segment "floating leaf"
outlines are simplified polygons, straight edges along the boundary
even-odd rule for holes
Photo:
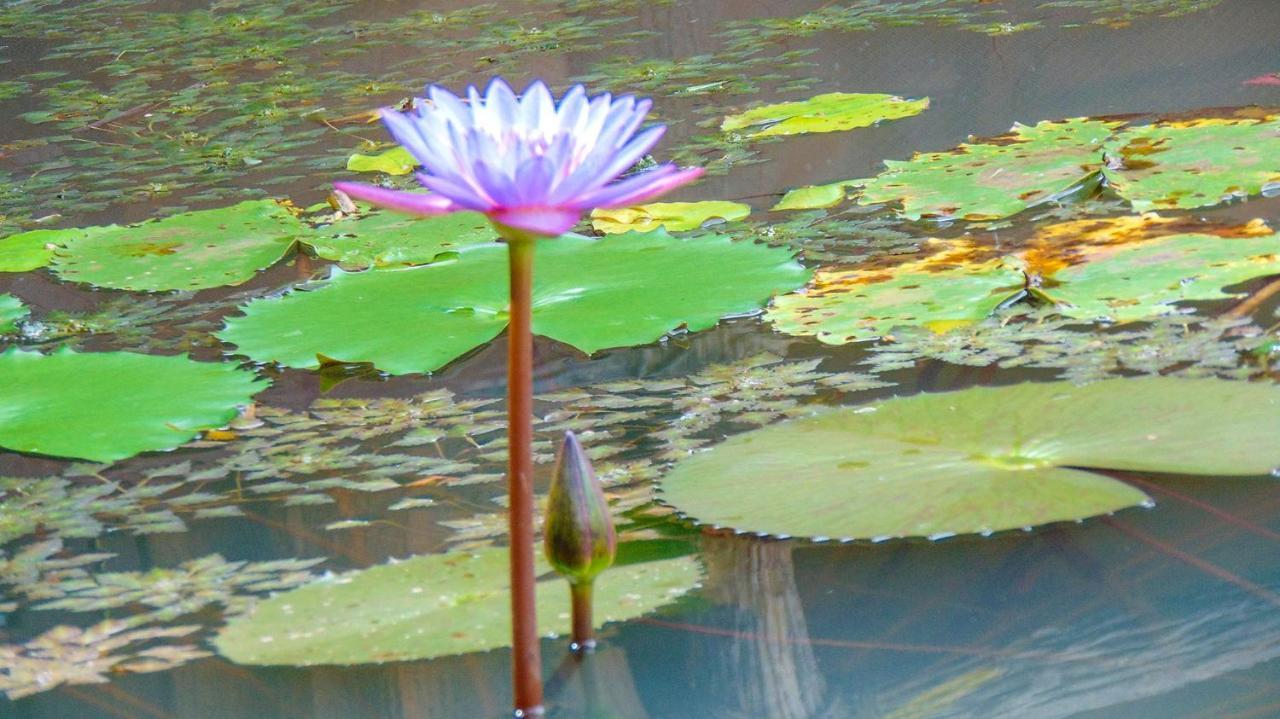
[[[352,274],[340,272],[320,288],[252,302],[244,307],[244,316],[231,318],[218,336],[256,360],[303,368],[318,367],[317,354],[340,362],[369,362],[392,374],[433,371],[497,336],[507,324],[507,257],[505,245],[485,244],[461,249],[457,259],[418,267]],[[713,326],[724,316],[757,310],[771,295],[798,287],[809,275],[786,250],[715,236],[677,239],[660,230],[644,234],[631,233],[594,239],[571,235],[539,242],[534,290],[533,331],[587,351],[652,342],[680,326],[694,332]]]
[[[220,653],[236,663],[260,665],[312,665],[376,663],[430,658],[507,647],[510,641],[509,568],[507,548],[488,548],[475,551],[422,556],[314,583],[258,603],[250,613],[229,623],[214,641]],[[599,576],[595,590],[596,625],[639,617],[674,600],[697,586],[702,572],[693,556],[619,566]],[[564,580],[553,574],[539,555],[537,559],[538,587],[538,624],[541,632],[564,633],[569,629],[569,592]]]
[[[811,335],[828,344],[841,344],[884,336],[894,327],[905,325],[925,326],[939,332],[981,320],[1025,287],[1025,277],[1017,263],[999,259],[973,262],[971,258],[975,251],[971,245],[962,244],[934,255],[887,269],[824,269],[818,271],[809,287],[801,292],[777,297],[766,315],[780,331],[798,335]]]
[[[646,232],[663,228],[671,232],[693,230],[717,220],[727,222],[746,218],[752,209],[746,204],[727,201],[701,201],[697,202],[681,202],[655,203],[627,208],[605,210],[597,209],[591,212],[592,226],[598,231],[611,234],[624,233],[629,231]]]
[[[1044,121],[1032,126],[1016,124],[1009,133],[983,142],[967,143],[947,152],[918,153],[909,161],[886,161],[886,171],[868,181],[859,200],[864,203],[901,202],[902,214],[913,221],[925,217],[942,219],[991,220],[1011,216],[1032,206],[1072,193],[1089,175],[1101,169],[1103,144],[1120,122],[1079,118],[1056,121]]]
[[[411,173],[419,164],[416,158],[404,147],[397,146],[391,149],[375,155],[354,154],[349,157],[346,166],[347,170],[355,172],[380,172],[391,175],[406,175]]]
[[[56,245],[71,237],[89,233],[98,228],[83,228],[76,230],[61,230],[41,229],[21,233],[0,239],[0,272],[24,272],[44,267],[52,261]]]
[[[319,257],[336,261],[345,268],[357,269],[430,263],[443,253],[454,251],[466,246],[494,241],[495,234],[486,218],[478,213],[458,213],[432,218],[421,218],[390,212],[375,212],[356,219],[344,219],[316,230],[305,241]]]
[[[15,331],[17,322],[27,316],[29,311],[18,298],[8,294],[0,293],[0,336]]]
[[[1008,257],[993,257],[995,250],[967,242],[932,241],[925,246],[945,248],[923,259],[862,269],[820,269],[807,290],[777,298],[766,315],[781,332],[815,336],[825,343],[840,344],[886,336],[896,327],[917,325],[940,333],[982,320],[998,307],[1023,300],[1056,303],[1056,313],[1086,321],[1105,319],[1116,323],[1143,320],[1177,311],[1176,302],[1234,297],[1221,288],[1257,277],[1280,273],[1277,235],[1259,219],[1240,225],[1218,225],[1185,218],[1165,218],[1149,215],[1076,221],[1043,227],[1022,252]]]
[[[777,535],[858,539],[984,533],[1104,514],[1148,501],[1136,488],[1085,469],[1220,475],[1261,475],[1280,464],[1280,451],[1271,439],[1280,429],[1280,386],[1207,379],[1139,378],[1108,380],[1078,387],[1066,382],[1034,383],[896,398],[863,407],[833,409],[738,436],[678,464],[661,482],[663,499],[700,522]]]
[[[1280,187],[1280,113],[1258,117],[1202,118],[1190,120],[1158,122],[1126,129],[1107,142],[1105,148],[1110,161],[1105,172],[1110,188],[1131,202],[1133,209],[1140,212],[1152,209],[1188,209],[1213,205],[1235,198],[1259,194],[1264,188]]]
[[[54,257],[53,270],[62,278],[108,288],[147,291],[190,290],[240,284],[252,278],[256,272],[278,261],[309,230],[287,210],[271,200],[254,200],[222,208],[185,213],[135,225],[63,230],[52,240],[61,246]]]
[[[882,121],[909,117],[920,113],[929,107],[929,99],[909,100],[893,95],[873,93],[843,93],[838,92],[819,95],[804,101],[782,103],[757,107],[739,114],[728,116],[721,123],[721,131],[747,130],[750,137],[761,137],[844,131],[874,125]]]
[[[11,349],[0,355],[0,446],[16,451],[105,462],[115,461],[144,451],[172,449],[197,436],[201,430],[219,427],[237,416],[236,406],[245,404],[263,387],[253,375],[228,364],[196,362],[182,356],[154,356],[123,352],[81,353],[65,350],[48,355]]]
[[[844,201],[848,196],[848,190],[860,187],[865,184],[868,180],[846,180],[827,184],[814,186],[805,186],[789,190],[784,195],[770,210],[775,211],[811,209],[819,209],[832,207]]]

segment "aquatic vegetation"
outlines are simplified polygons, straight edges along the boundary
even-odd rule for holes
[[[29,311],[19,299],[9,294],[0,293],[0,337],[17,331],[17,323],[29,314]]]
[[[755,107],[742,113],[726,116],[719,125],[723,132],[741,132],[752,138],[844,131],[874,125],[884,121],[899,119],[916,115],[929,107],[929,99],[909,100],[897,96],[880,93],[853,93],[834,92],[819,95],[804,101],[788,102]]]
[[[468,246],[491,242],[496,239],[496,234],[486,219],[478,213],[466,212],[439,217],[421,218],[383,211],[342,218],[314,230],[305,240],[305,245],[319,257],[335,261],[344,269],[357,270],[372,267],[389,267],[429,263],[444,255]]]
[[[46,266],[52,260],[56,243],[65,237],[65,233],[57,230],[34,230],[0,238],[0,272],[25,272]]]
[[[850,191],[864,186],[867,180],[846,180],[821,185],[797,187],[787,191],[779,201],[771,209],[772,211],[818,209],[829,208],[840,204],[851,196]]]
[[[416,557],[319,581],[258,603],[249,613],[231,621],[214,640],[220,654],[238,663],[299,665],[352,664],[425,659],[510,646],[509,573],[506,548],[491,548]],[[621,564],[598,577],[595,594],[596,626],[641,616],[673,601],[698,586],[702,573],[698,561],[690,555]],[[568,591],[541,558],[537,559],[537,573],[540,578],[537,595],[538,625],[544,633],[564,634],[569,631]],[[341,612],[329,611],[334,605],[348,608]]]
[[[610,210],[593,210],[590,215],[592,227],[601,233],[612,234],[634,231],[643,233],[661,228],[671,232],[689,231],[709,225],[735,221],[747,217],[751,211],[750,206],[743,203],[726,201],[699,201],[695,202],[678,202],[654,203]]]
[[[869,203],[900,202],[902,215],[914,221],[921,218],[987,220],[1011,216],[1035,205],[1054,200],[1077,191],[1085,183],[1089,167],[1099,168],[1102,162],[1102,144],[1121,122],[1080,118],[1057,121],[1044,121],[1031,126],[1016,124],[1008,134],[982,142],[966,143],[948,152],[920,153],[907,161],[886,160],[887,170],[866,182],[860,200]]]
[[[394,176],[411,174],[420,162],[403,146],[398,146],[375,155],[352,154],[347,160],[346,169],[353,172],[379,172]]]
[[[502,280],[508,268],[505,248],[495,243],[462,248],[455,259],[419,267],[354,274],[339,272],[317,288],[253,302],[244,308],[245,317],[232,317],[218,336],[257,361],[304,368],[320,366],[318,355],[342,362],[369,362],[391,374],[433,371],[497,336],[508,324],[508,298]],[[722,317],[756,311],[774,294],[800,286],[809,275],[785,250],[719,237],[710,238],[676,238],[660,230],[644,234],[630,233],[593,239],[571,234],[539,243],[540,272],[533,288],[533,331],[589,352],[652,342],[679,328],[694,332],[714,326]]]
[[[48,240],[61,247],[54,252],[53,269],[60,277],[101,287],[144,291],[192,290],[243,283],[284,256],[309,229],[282,205],[270,200],[257,200],[217,209],[184,213],[132,226],[93,227],[63,231]]]
[[[661,499],[700,522],[773,535],[834,539],[881,539],[910,536],[935,537],[992,532],[1105,514],[1150,501],[1138,488],[1087,470],[1104,469],[1224,476],[1264,475],[1280,464],[1280,454],[1259,449],[1280,422],[1280,391],[1275,386],[1205,379],[1135,378],[1106,380],[1082,386],[1051,382],[913,395],[859,407],[826,410],[739,436],[678,463],[661,481]]]
[[[1078,221],[1045,227],[1016,255],[1002,255],[991,248],[964,241],[931,241],[924,249],[933,251],[922,258],[864,268],[820,270],[806,291],[777,298],[767,315],[781,331],[812,336],[833,345],[885,336],[898,326],[920,326],[940,333],[989,317],[997,308],[1024,301],[1052,306],[1059,315],[1085,321],[1132,322],[1180,311],[1177,302],[1238,298],[1222,288],[1257,277],[1280,273],[1280,260],[1275,253],[1276,234],[1260,219],[1238,226],[1221,226],[1153,215]]]
[[[252,374],[238,370],[234,365],[195,362],[185,357],[166,357],[128,353],[81,353],[65,350],[46,355],[12,348],[0,357],[0,447],[25,452],[110,462],[145,451],[173,449],[196,436],[203,430],[221,426],[237,416],[237,406],[249,403],[252,396],[266,387]]]

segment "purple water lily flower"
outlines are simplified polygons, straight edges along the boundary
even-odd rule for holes
[[[433,85],[409,112],[383,108],[381,116],[393,137],[417,159],[423,169],[416,177],[431,193],[402,192],[365,184],[338,182],[334,187],[357,199],[412,214],[437,215],[466,210],[482,212],[498,225],[540,236],[558,236],[571,228],[588,209],[628,207],[652,199],[702,175],[701,168],[681,169],[670,163],[613,182],[647,153],[666,131],[658,124],[638,132],[652,101],[605,93],[589,98],[581,85],[572,87],[557,106],[545,83],[533,82],[519,98],[502,79],[493,79],[482,96],[475,86],[468,87],[466,101],[444,89]]]

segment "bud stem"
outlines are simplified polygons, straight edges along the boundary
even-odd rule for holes
[[[576,583],[571,583],[570,588],[572,608],[572,630],[571,649],[574,653],[579,654],[592,651],[596,644],[593,628],[593,581],[587,581]]]

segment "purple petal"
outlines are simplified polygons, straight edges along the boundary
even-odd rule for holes
[[[549,237],[562,235],[574,226],[581,217],[581,211],[576,209],[527,207],[521,208],[504,209],[487,213],[492,221],[538,235]]]
[[[431,216],[446,214],[463,210],[448,198],[437,194],[430,194],[393,190],[362,183],[334,182],[334,188],[356,199],[389,209],[416,215]]]
[[[575,170],[574,174],[554,191],[551,198],[555,202],[571,201],[575,196],[590,187],[604,185],[632,166],[660,140],[666,129],[664,125],[657,125],[636,136],[612,157],[598,156],[608,163],[598,168],[594,162],[586,162]]]
[[[483,211],[493,208],[497,203],[487,196],[468,186],[460,184],[448,178],[419,172],[415,175],[420,183],[432,191],[448,198],[457,205],[463,208]]]
[[[521,99],[522,120],[526,129],[543,128],[552,129],[550,124],[555,116],[555,105],[551,94],[546,84],[539,80],[532,83],[525,89]]]
[[[631,206],[657,197],[675,188],[693,181],[701,176],[704,172],[702,168],[690,168],[679,171],[674,164],[667,164],[646,172],[625,179],[574,199],[571,204],[578,207],[607,209]]]
[[[383,108],[380,114],[386,128],[396,142],[406,149],[425,167],[430,171],[443,164],[441,155],[433,150],[429,143],[421,132],[421,124],[416,122],[413,118],[391,108]]]

